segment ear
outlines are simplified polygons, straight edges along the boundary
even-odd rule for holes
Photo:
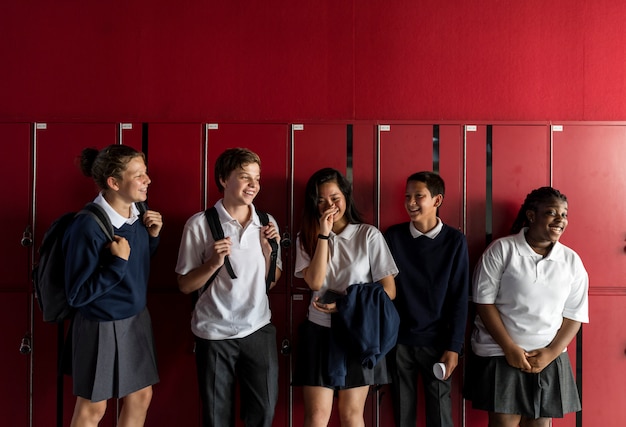
[[[227,180],[224,179],[220,177],[219,180],[221,186],[224,190],[226,188]]]
[[[106,182],[107,182],[108,187],[115,191],[118,191],[120,187],[119,188],[118,180],[115,178],[111,176],[109,177],[108,177]]]
[[[444,198],[442,194],[438,194],[438,195],[434,197],[435,202],[434,206],[436,207],[440,207],[442,205],[443,201]]]
[[[529,223],[533,223],[535,219],[535,212],[531,210],[527,210],[526,213],[526,217]]]

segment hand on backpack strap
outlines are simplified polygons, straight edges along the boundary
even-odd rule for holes
[[[271,221],[269,224],[261,228],[261,242],[264,256],[267,258],[269,257],[272,251],[272,247],[269,240],[274,239],[278,245],[280,242],[280,235],[278,230],[274,224]]]
[[[151,210],[147,210],[143,215],[143,222],[147,229],[151,237],[157,237],[159,234],[163,225],[162,217],[160,213],[156,211]]]
[[[116,235],[114,237],[114,241],[110,243],[109,247],[112,255],[116,256],[125,260],[129,259],[131,249],[128,241],[123,237]]]

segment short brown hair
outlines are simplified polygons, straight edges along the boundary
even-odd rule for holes
[[[218,158],[215,163],[214,172],[215,182],[221,194],[225,188],[221,185],[221,180],[226,180],[234,170],[242,168],[246,165],[253,163],[257,163],[260,168],[261,164],[259,156],[252,151],[246,148],[232,148],[224,151]]]

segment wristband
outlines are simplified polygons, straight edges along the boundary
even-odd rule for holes
[[[318,234],[318,239],[325,240],[329,240],[329,235]]]

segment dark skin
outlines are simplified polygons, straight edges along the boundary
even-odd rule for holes
[[[526,351],[517,345],[510,337],[503,323],[498,310],[494,304],[477,304],[477,312],[490,334],[503,350],[508,364],[513,367],[528,373],[539,373],[560,355],[575,336],[580,328],[580,322],[565,318],[553,341],[547,347]],[[533,251],[545,257],[548,256],[554,244],[558,241],[568,224],[567,214],[568,208],[567,203],[559,199],[554,199],[539,206],[536,211],[528,210],[526,214],[529,223],[529,227],[525,235],[526,241]],[[551,423],[551,418],[530,419],[517,414],[504,414],[489,412],[489,427],[549,427]]]

